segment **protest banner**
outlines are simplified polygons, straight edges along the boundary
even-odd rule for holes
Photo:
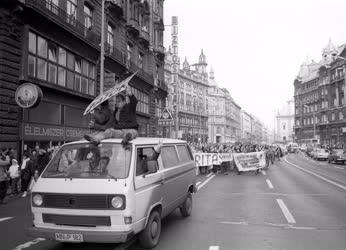
[[[239,172],[248,171],[253,171],[266,167],[266,162],[265,153],[263,152],[254,152],[252,153],[239,153],[233,154],[234,161]]]
[[[223,162],[232,161],[233,159],[232,153],[194,153],[194,159],[197,167],[204,166],[220,165]]]

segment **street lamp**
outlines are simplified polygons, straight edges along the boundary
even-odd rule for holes
[[[313,111],[313,121],[314,135],[313,133],[314,137],[312,138],[316,139],[316,122],[315,111]],[[309,110],[309,106],[305,104],[304,107],[308,108]]]

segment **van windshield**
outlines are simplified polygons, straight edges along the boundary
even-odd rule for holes
[[[103,143],[98,146],[84,143],[85,144],[76,144],[63,146],[49,163],[42,176],[44,178],[97,178],[101,179],[110,178],[119,179],[126,178],[128,175],[131,156],[131,150],[125,150],[121,144],[107,143]]]

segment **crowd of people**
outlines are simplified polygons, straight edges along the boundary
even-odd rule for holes
[[[274,164],[275,160],[281,161],[279,160],[283,157],[286,152],[282,146],[274,144],[268,145],[270,144],[239,143],[188,143],[193,153],[242,153],[261,152],[261,151],[265,152],[266,161],[268,165]],[[227,174],[227,170],[232,168],[232,163],[221,164],[219,168],[221,171],[221,173]],[[214,168],[215,171],[215,165]]]
[[[7,200],[7,196],[15,196],[22,193],[22,197],[26,197],[27,195],[30,184],[35,181],[46,166],[51,158],[57,150],[57,147],[52,147],[45,149],[36,146],[34,149],[28,150],[24,152],[20,161],[16,157],[16,153],[14,149],[8,148],[1,148],[0,155],[0,204],[6,204]]]

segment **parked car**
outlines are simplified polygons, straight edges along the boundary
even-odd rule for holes
[[[346,150],[340,149],[333,149],[335,150],[331,150],[329,155],[328,158],[328,163],[334,162],[335,163],[340,162],[345,163],[346,161]]]
[[[315,150],[314,149],[313,158],[313,159],[318,160],[327,160],[329,155],[329,151],[326,149],[319,148]]]
[[[297,153],[299,149],[298,144],[296,143],[290,143],[288,146],[288,152],[291,153]]]
[[[110,139],[104,140],[97,146],[85,141],[74,142],[63,145],[47,166],[33,187],[31,201],[31,209],[33,216],[33,225],[29,230],[30,235],[63,242],[98,242],[102,243],[125,242],[138,233],[141,246],[145,248],[153,248],[158,244],[161,231],[161,219],[179,207],[182,217],[188,217],[192,211],[192,193],[196,192],[196,167],[192,153],[186,141],[173,139],[151,138],[136,138],[130,142],[130,149],[125,149],[121,143],[121,139]],[[155,149],[160,141],[163,142],[159,156]],[[178,219],[175,223],[182,223]]]
[[[300,146],[299,149],[301,152],[306,152],[307,150],[307,146],[304,144]]]

